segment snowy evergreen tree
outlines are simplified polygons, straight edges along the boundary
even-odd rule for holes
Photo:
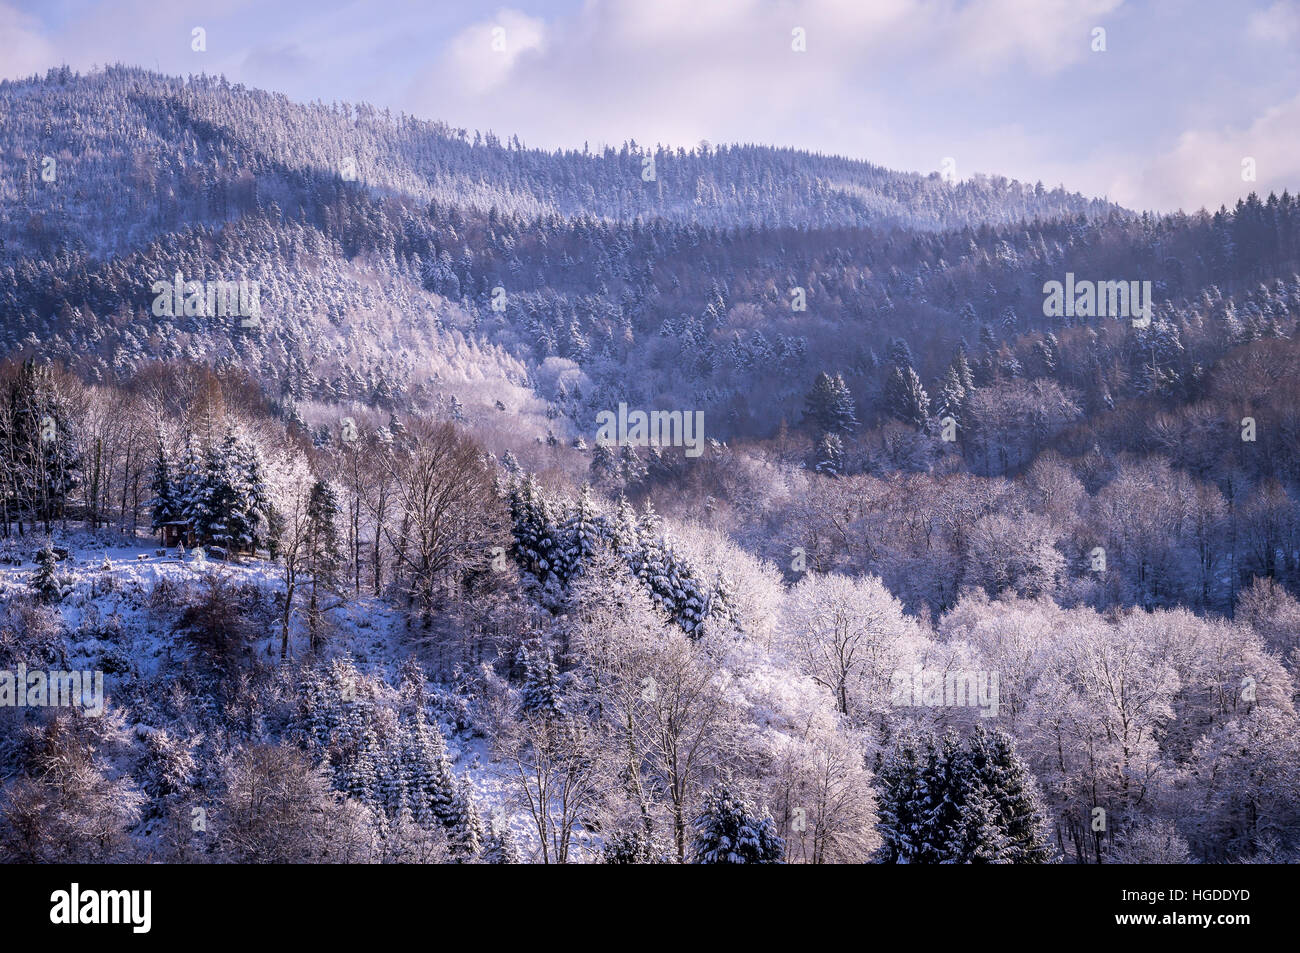
[[[472,788],[467,776],[458,780],[452,807],[452,815],[447,827],[451,855],[454,860],[465,862],[472,860],[480,853],[484,836],[484,829],[477,805],[472,795]]]
[[[197,544],[196,527],[209,521],[204,500],[205,472],[201,455],[191,435],[187,434],[176,476],[175,502],[179,509],[178,518],[183,521],[186,534],[193,544]]]
[[[552,580],[557,583],[562,580],[564,570],[562,549],[556,544],[560,537],[554,505],[530,473],[511,493],[510,508],[515,541],[514,552],[523,567],[543,584]]]
[[[73,417],[68,400],[50,366],[26,360],[8,380],[8,385],[0,395],[0,484],[0,504],[6,514],[43,522],[48,534],[53,520],[64,517],[67,498],[81,483],[82,458],[79,435],[73,427]]]
[[[558,672],[551,649],[543,645],[530,650],[525,646],[521,646],[517,655],[517,660],[523,670],[520,704],[522,712],[550,719],[564,717],[564,704]]]
[[[263,544],[269,524],[269,499],[260,460],[254,447],[229,428],[222,443],[210,448],[199,484],[186,492],[186,514],[199,543],[209,542],[222,547],[229,553],[253,551]]]
[[[912,352],[906,340],[900,337],[896,337],[891,340],[887,352],[887,360],[896,367],[902,369],[912,368],[914,364]]]
[[[919,862],[922,849],[924,778],[928,757],[926,740],[911,731],[907,731],[897,738],[885,755],[881,768],[876,772],[878,828],[883,839],[879,854],[881,862],[910,864]]]
[[[606,443],[598,442],[592,449],[592,454],[589,469],[589,475],[592,483],[598,486],[604,486],[614,483],[618,477],[619,465],[618,458],[612,446]]]
[[[935,402],[935,416],[942,419],[949,416],[956,420],[959,430],[965,418],[965,411],[969,394],[961,381],[959,369],[950,365],[942,381]]]
[[[604,521],[598,511],[589,486],[583,484],[571,513],[564,522],[560,535],[564,546],[563,564],[566,572],[565,583],[580,574],[598,548],[605,534]]]
[[[308,611],[308,621],[312,650],[319,649],[321,641],[321,593],[335,592],[341,581],[339,577],[343,564],[343,555],[338,523],[341,511],[337,490],[329,481],[317,480],[313,484],[309,493],[307,508],[306,568],[310,576]]]
[[[845,469],[845,452],[842,440],[836,433],[825,433],[817,442],[814,452],[814,471],[833,477],[843,474]]]
[[[604,840],[601,857],[601,864],[664,864],[672,862],[671,850],[656,840],[648,824],[631,830],[612,831]]]
[[[159,532],[166,526],[174,524],[183,519],[181,502],[179,497],[180,487],[175,484],[161,435],[157,438],[157,450],[151,482],[152,497],[147,504],[151,513],[151,527]]]
[[[427,722],[422,705],[404,710],[400,721],[402,761],[409,807],[417,823],[424,825],[438,823],[450,829],[457,817],[456,797],[458,788],[442,735],[437,726]]]
[[[380,780],[384,759],[379,740],[374,729],[367,705],[354,701],[345,707],[344,728],[351,746],[342,764],[341,776],[341,787],[344,792],[370,806],[381,807],[383,802]]]
[[[644,479],[648,472],[647,466],[640,458],[635,448],[630,445],[624,445],[619,452],[618,477],[625,486],[634,486]]]
[[[883,397],[885,408],[895,418],[914,427],[919,430],[923,429],[930,414],[930,402],[918,376],[912,368],[901,369],[895,365],[887,376]]]
[[[776,834],[775,824],[767,814],[759,815],[746,801],[733,795],[725,785],[718,785],[706,793],[700,814],[694,819],[695,837],[692,850],[696,864],[781,864],[785,841]]]
[[[885,863],[1046,863],[1051,854],[1043,830],[1043,814],[1031,774],[1015,754],[1010,739],[1000,733],[987,733],[981,725],[964,745],[951,731],[937,740],[932,734],[907,732],[895,741],[875,779],[879,789],[878,826],[884,840],[879,855]]]
[[[38,552],[36,558],[37,568],[28,579],[28,584],[37,594],[41,601],[48,604],[60,602],[64,595],[65,587],[58,574],[57,558],[52,548],[47,545]]]
[[[1000,835],[998,855],[1004,862],[1037,864],[1050,862],[1051,850],[1045,831],[1045,814],[1037,784],[1027,765],[1017,756],[1013,739],[1004,732],[990,732],[979,726],[967,745],[972,785],[991,806],[992,820]]]
[[[499,825],[493,820],[489,825],[488,832],[484,840],[481,853],[481,862],[485,864],[521,864],[523,860],[514,836],[507,825]]]
[[[851,394],[841,375],[832,376],[824,372],[816,378],[812,389],[805,399],[805,421],[809,422],[817,435],[828,433],[843,435],[851,433],[858,425],[855,405]]]

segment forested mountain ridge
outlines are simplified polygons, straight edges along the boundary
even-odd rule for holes
[[[449,397],[420,365],[420,354],[447,350],[438,335],[453,329],[510,355],[488,356],[481,376],[522,384],[528,375],[512,363],[573,362],[544,376],[539,396],[579,423],[556,427],[582,433],[594,408],[628,401],[704,405],[718,437],[771,434],[782,418],[796,419],[810,378],[823,369],[844,373],[864,406],[884,392],[892,339],[907,340],[923,382],[932,393],[954,350],[963,346],[984,377],[1016,376],[1047,347],[1036,335],[1069,330],[1041,315],[1042,284],[1070,272],[1111,277],[1139,271],[1153,282],[1159,318],[1154,332],[1118,337],[1119,364],[1100,354],[1060,383],[1085,388],[1087,407],[1191,379],[1214,356],[1160,344],[1225,307],[1223,344],[1257,332],[1256,310],[1275,311],[1276,289],[1260,289],[1269,275],[1285,280],[1295,256],[1294,204],[1289,196],[1215,215],[1136,219],[1095,203],[1044,204],[1035,213],[1071,213],[1026,224],[987,225],[1015,217],[999,186],[927,184],[943,201],[959,203],[962,226],[920,231],[871,215],[817,217],[809,204],[754,191],[758,222],[736,205],[635,206],[611,195],[646,186],[637,155],[555,156],[492,144],[470,145],[449,131],[350,107],[294,106],[280,96],[233,89],[220,80],[175,81],[137,70],[113,69],[84,78],[57,71],[44,80],[0,86],[12,108],[0,119],[16,132],[2,209],[7,262],[0,271],[6,345],[33,347],[97,380],[127,376],[145,360],[199,354],[248,366],[292,400],[322,381],[322,395],[396,409],[395,394],[408,393],[422,409]],[[153,283],[180,273],[188,280],[260,280],[269,321],[256,336],[209,320],[159,318],[149,312]],[[739,158],[716,149],[690,158],[730,192],[752,180]],[[802,189],[798,166],[869,168],[807,155],[792,166],[773,151],[757,151],[772,161],[765,180]],[[350,183],[337,164],[368,148],[378,155],[371,180],[363,154]],[[659,176],[655,194],[682,197],[682,181]],[[758,407],[743,399],[760,379],[769,397]],[[511,199],[526,185],[542,197],[522,206]],[[40,179],[45,152],[54,162],[52,182]],[[962,204],[961,195],[979,195],[986,212]],[[386,341],[381,354],[357,339]],[[923,220],[926,201],[908,204]],[[96,108],[112,119],[90,121]]]
[[[877,224],[925,228],[1077,215],[1102,216],[1115,208],[1105,202],[994,177],[980,177],[950,188],[938,177],[890,171],[855,160],[756,146],[697,147],[689,151],[629,143],[596,151],[549,152],[525,148],[515,136],[507,140],[358,104],[296,104],[281,95],[229,84],[221,77],[174,78],[133,68],[113,67],[86,76],[55,69],[42,79],[0,82],[6,149],[1,202],[17,201],[52,228],[65,224],[57,216],[70,213],[83,242],[99,239],[109,251],[151,236],[139,228],[171,230],[176,224],[218,221],[273,200],[288,210],[345,173],[367,186],[425,201],[528,219],[553,215],[623,221],[661,219],[710,227],[755,225],[808,227]],[[72,163],[66,190],[41,189],[39,160],[46,155]],[[132,198],[133,229],[121,235],[122,205],[95,186],[113,180]]]

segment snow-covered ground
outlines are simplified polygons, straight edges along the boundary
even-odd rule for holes
[[[56,529],[51,538],[39,535],[0,542],[0,603],[30,591],[29,580],[36,569],[36,553],[47,543],[69,555],[58,562],[58,572],[67,589],[56,607],[68,634],[67,670],[104,670],[105,699],[110,706],[115,684],[124,678],[149,679],[162,674],[179,647],[164,614],[149,607],[150,594],[161,582],[181,586],[197,584],[206,573],[223,573],[238,585],[255,585],[272,596],[285,590],[280,565],[265,559],[246,558],[225,563],[187,550],[182,560],[175,549],[163,549],[156,539],[140,538],[133,540],[115,533]],[[395,684],[398,668],[411,651],[404,643],[404,616],[382,599],[361,595],[332,613],[331,638],[326,657],[351,656],[359,669]],[[510,828],[525,856],[538,838],[527,816],[513,811],[507,806],[507,783],[493,764],[487,739],[443,720],[440,724],[456,774],[468,777],[484,822]],[[261,658],[278,658],[281,637],[278,620],[252,647]],[[306,635],[294,612],[293,643],[296,651],[306,644]],[[450,687],[431,683],[430,687],[446,693]],[[150,726],[135,725],[137,733],[151,730]]]

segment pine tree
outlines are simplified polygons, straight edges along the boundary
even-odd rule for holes
[[[317,480],[310,489],[306,514],[308,525],[306,554],[307,570],[310,574],[308,620],[312,650],[318,650],[320,642],[320,592],[332,592],[338,587],[343,558],[338,522],[341,510],[337,490],[327,481]]]
[[[161,434],[157,438],[157,452],[151,484],[152,497],[148,503],[151,513],[151,528],[161,532],[163,528],[179,521],[182,517],[181,508],[178,497],[179,488],[174,483]]]
[[[436,726],[426,720],[422,707],[404,713],[401,722],[403,756],[402,761],[406,777],[407,796],[412,814],[418,823],[426,826],[436,822],[448,827],[455,818],[456,783],[441,733]]]
[[[924,787],[923,776],[928,758],[926,739],[911,731],[905,731],[887,752],[875,779],[878,790],[877,825],[883,841],[878,855],[884,863],[917,864],[922,852],[923,809],[922,802]]]
[[[630,562],[636,551],[639,539],[639,526],[635,510],[625,497],[620,496],[616,513],[608,528],[607,540],[614,552],[621,557]]]
[[[589,486],[584,484],[580,491],[572,513],[565,521],[561,530],[564,549],[565,583],[581,574],[583,567],[587,565],[599,546],[604,535],[604,522],[598,511]]]
[[[322,752],[329,747],[332,731],[338,726],[338,710],[328,684],[318,668],[307,667],[303,670],[299,685],[298,700],[299,723],[304,745]]]
[[[885,408],[891,415],[919,430],[923,430],[930,413],[930,402],[918,376],[912,368],[901,369],[895,365],[887,377],[883,397]]]
[[[961,381],[958,370],[955,366],[950,366],[944,376],[937,395],[935,405],[935,414],[941,419],[945,417],[951,417],[960,425],[964,418],[967,398],[967,392]]]
[[[396,743],[390,742],[384,745],[378,768],[377,794],[383,809],[388,817],[398,819],[404,814],[411,815],[410,800],[406,780],[406,772],[402,756],[402,748],[399,738]]]
[[[969,364],[966,349],[964,345],[958,347],[950,366],[954,370],[963,390],[967,396],[971,395],[975,389],[975,380],[973,372]]]
[[[499,826],[496,822],[492,821],[482,847],[481,858],[482,863],[489,864],[519,864],[523,863],[521,853],[508,826],[503,824]]]
[[[950,862],[949,848],[955,839],[960,824],[963,794],[966,781],[962,773],[967,767],[960,755],[960,743],[955,733],[947,732],[938,741],[931,736],[926,738],[925,755],[919,792],[920,798],[918,806],[920,819],[917,835],[918,852],[916,862],[926,864]]]
[[[1006,849],[1006,838],[997,814],[997,806],[982,788],[972,785],[963,789],[957,814],[948,832],[948,838],[943,846],[941,863],[954,864],[1010,863]]]
[[[894,337],[890,342],[887,352],[887,358],[891,364],[901,369],[913,368],[914,362],[913,356],[907,341],[900,337]]]
[[[630,445],[625,445],[621,448],[619,456],[618,476],[625,486],[633,486],[643,480],[646,476],[648,471],[646,466],[637,453],[635,448]]]
[[[981,725],[964,745],[950,732],[937,741],[931,733],[907,733],[899,738],[885,759],[876,779],[879,788],[878,827],[884,839],[879,858],[888,863],[1048,863],[1052,855],[1043,831],[1043,813],[1032,775],[1015,754],[1011,740],[1001,733],[987,733]]]
[[[53,520],[62,516],[68,495],[79,485],[82,462],[78,436],[72,427],[72,415],[51,368],[27,360],[10,380],[8,391],[0,396],[0,458],[6,462],[7,478],[0,486],[0,505],[9,513],[43,522],[48,534]]]
[[[178,517],[182,520],[187,534],[193,545],[201,545],[196,528],[209,522],[204,496],[205,474],[201,456],[193,441],[192,436],[187,434],[177,474],[178,488],[176,495],[176,504],[179,508]]]
[[[344,729],[353,746],[341,766],[341,787],[344,792],[370,806],[382,806],[383,801],[380,785],[380,774],[383,763],[381,748],[366,706],[358,701],[345,706]]]
[[[831,433],[845,435],[851,433],[858,425],[853,398],[841,375],[832,376],[824,372],[818,375],[811,390],[805,399],[805,421],[810,423],[815,434]]]
[[[190,506],[190,519],[193,525],[197,543],[224,546],[229,550],[230,536],[228,521],[235,517],[234,511],[237,505],[238,488],[234,477],[230,443],[234,434],[228,433],[227,442],[210,448],[205,461],[197,494]]]
[[[1050,862],[1051,849],[1045,834],[1045,814],[1036,781],[1028,767],[1016,754],[1013,738],[1002,732],[986,732],[981,725],[970,743],[975,777],[987,792],[994,807],[994,818],[1003,836],[1002,853],[1010,863],[1040,864]]]
[[[64,586],[57,573],[57,558],[52,548],[48,545],[39,551],[36,558],[37,568],[29,578],[28,584],[37,594],[41,601],[48,604],[57,603],[64,597]]]
[[[260,454],[254,444],[247,440],[238,439],[235,444],[234,456],[238,476],[241,480],[242,500],[240,539],[241,548],[254,551],[265,546],[271,508],[270,495],[266,482]]]
[[[262,544],[268,523],[269,499],[258,454],[251,444],[243,440],[230,427],[221,444],[210,448],[199,485],[187,495],[187,514],[199,542],[210,542],[222,547],[229,553],[254,550]]]
[[[814,454],[815,460],[814,467],[815,471],[832,477],[843,475],[845,468],[845,452],[842,440],[836,433],[826,433],[821,436],[816,445]]]
[[[470,782],[467,776],[461,778],[456,787],[452,819],[448,827],[448,835],[451,855],[454,860],[465,862],[473,859],[480,851],[484,837],[484,831],[480,815],[472,793]]]
[[[665,864],[671,862],[670,851],[654,838],[648,819],[645,825],[637,829],[611,832],[605,839],[602,848],[601,863],[625,865],[632,864]]]
[[[554,506],[530,473],[511,493],[510,506],[515,543],[514,550],[523,567],[543,584],[552,579],[559,582],[563,570],[562,555],[556,543],[559,533],[554,514]]]
[[[517,655],[517,660],[523,669],[523,682],[521,690],[521,710],[525,713],[551,719],[564,716],[564,705],[558,672],[552,653],[548,646],[541,646],[530,652],[525,646],[521,646]]]
[[[781,864],[785,841],[776,834],[774,822],[765,814],[759,816],[746,801],[733,795],[725,785],[718,785],[706,794],[701,812],[694,820],[696,835],[693,845],[694,862],[702,864],[741,864],[746,863]]]
[[[612,447],[608,443],[599,442],[593,447],[589,471],[590,478],[595,485],[600,486],[608,485],[617,480],[619,466],[617,457]]]

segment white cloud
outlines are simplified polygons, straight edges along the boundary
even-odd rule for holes
[[[571,145],[584,140],[618,142],[628,138],[690,146],[700,139],[800,142],[815,148],[867,147],[873,144],[872,115],[897,83],[910,83],[938,93],[960,86],[971,69],[995,74],[1022,67],[1044,74],[1059,71],[1088,53],[1091,25],[1123,0],[1049,0],[878,0],[810,0],[798,3],[787,0],[589,0],[576,14],[543,23],[509,10],[470,26],[454,37],[440,61],[408,89],[407,108],[467,125],[520,133],[531,143],[550,146]],[[490,29],[500,22],[515,46],[508,55],[490,53]],[[861,115],[864,128],[855,134],[846,127],[844,106]],[[792,29],[805,30],[807,52],[792,50]],[[831,144],[816,137],[831,128],[839,130]]]
[[[1057,73],[1091,55],[1092,29],[1106,26],[1105,17],[1121,6],[1124,0],[988,0],[962,6],[952,11],[947,51],[958,63],[971,65],[984,71],[1005,69],[1019,60],[1037,74]]]
[[[1253,12],[1248,22],[1247,31],[1249,36],[1257,40],[1281,44],[1289,44],[1300,41],[1300,5],[1291,0],[1279,0],[1265,10]]]
[[[38,19],[0,1],[0,78],[19,78],[43,71],[56,63],[55,51],[41,31]]]
[[[433,92],[440,97],[452,92],[469,97],[481,96],[499,89],[509,83],[520,59],[535,54],[545,54],[547,29],[544,21],[514,10],[502,10],[489,20],[478,22],[466,28],[453,38],[434,73]]]
[[[1244,128],[1196,129],[1183,133],[1173,148],[1134,172],[1115,177],[1110,198],[1134,207],[1167,210],[1179,207],[1191,210],[1201,207],[1216,209],[1222,204],[1230,205],[1252,190],[1262,194],[1294,187],[1300,180],[1300,95],[1269,109]],[[1255,159],[1257,181],[1242,180],[1242,161],[1247,157]]]

